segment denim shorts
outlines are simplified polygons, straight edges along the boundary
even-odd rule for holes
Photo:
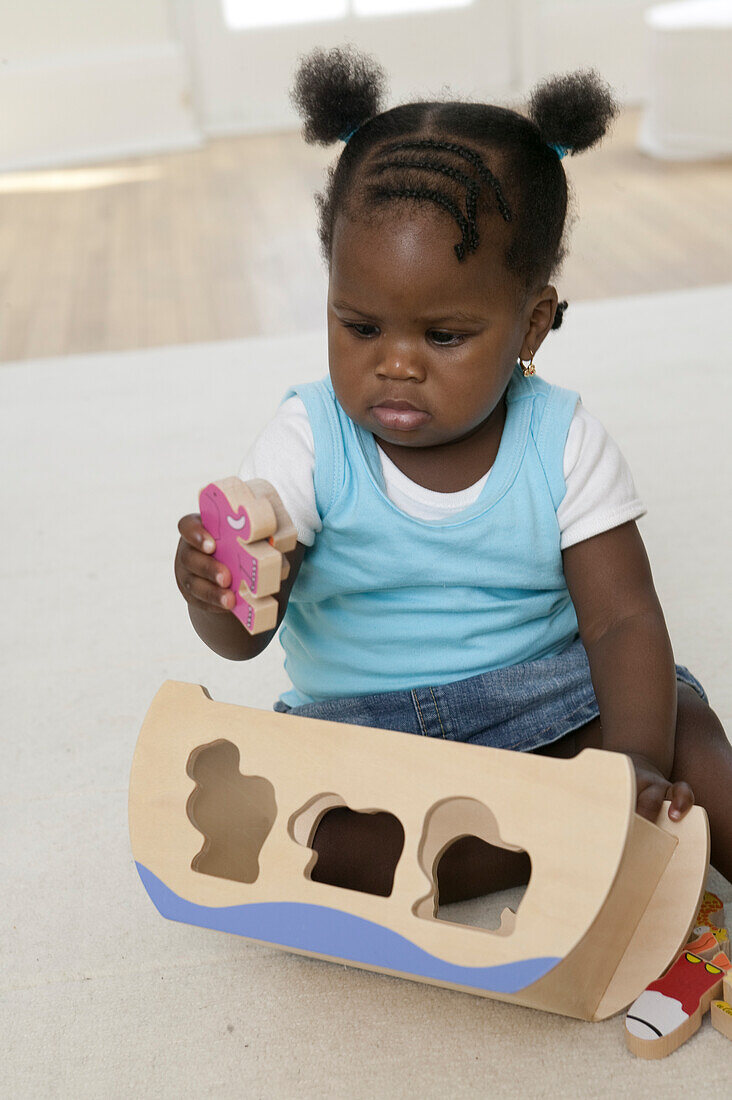
[[[452,683],[384,693],[333,699],[290,707],[278,699],[273,706],[274,711],[326,720],[393,730],[511,750],[530,751],[552,743],[599,716],[599,710],[591,680],[588,660],[582,641],[578,638],[560,654],[506,668],[497,669]],[[702,686],[684,666],[676,665],[677,680],[690,686],[708,703],[707,696]]]

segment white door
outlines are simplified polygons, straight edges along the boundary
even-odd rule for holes
[[[208,134],[298,129],[301,121],[289,102],[288,93],[299,58],[315,47],[328,48],[352,43],[357,49],[373,56],[388,74],[388,90],[385,107],[416,99],[449,98],[504,100],[517,88],[518,74],[511,0],[173,0],[173,11],[190,59],[196,111],[202,129]]]

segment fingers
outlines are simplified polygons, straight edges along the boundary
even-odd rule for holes
[[[213,556],[215,549],[215,541],[202,525],[200,515],[190,514],[179,520],[178,529],[181,534],[175,560],[175,578],[180,592],[189,604],[203,609],[223,612],[232,610],[236,602],[235,596],[230,587],[232,580],[230,570]]]
[[[636,812],[641,816],[654,823],[658,818],[662,805],[665,799],[665,785],[653,783],[643,788],[637,795],[636,808]]]
[[[693,806],[695,801],[693,791],[686,782],[680,781],[669,786],[666,796],[671,802],[668,813],[670,818],[674,820],[680,820],[689,810]]]
[[[178,523],[178,530],[185,541],[191,546],[207,553],[212,553],[215,549],[215,541],[208,531],[203,527],[200,514],[188,514],[180,519]]]
[[[694,804],[694,796],[690,786],[685,782],[681,781],[673,784],[663,783],[654,783],[650,784],[640,791],[637,798],[636,811],[639,815],[655,823],[661,811],[664,801],[669,800],[668,817],[675,821],[680,821]]]

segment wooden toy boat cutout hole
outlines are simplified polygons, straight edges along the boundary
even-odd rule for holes
[[[414,915],[424,919],[436,919],[459,925],[451,916],[440,916],[439,907],[440,883],[440,868],[447,869],[445,860],[452,848],[470,849],[478,859],[489,859],[492,850],[500,849],[514,853],[527,855],[524,849],[502,838],[495,815],[485,803],[471,798],[455,797],[443,800],[433,805],[425,816],[423,833],[418,852],[419,863],[425,874],[433,880],[433,890],[418,901],[413,907]],[[478,926],[502,936],[511,935],[515,926],[517,910],[505,908],[496,924],[489,919],[485,923],[481,922]],[[530,880],[531,867],[529,858],[524,894]]]
[[[447,903],[439,901],[448,889],[447,883],[454,881],[455,867],[464,868],[473,865],[488,865],[488,876],[496,869],[501,879],[507,872],[500,853],[501,846],[491,844],[473,835],[466,835],[451,843],[441,857],[436,869],[437,889],[435,919],[466,927],[478,928],[503,935],[509,935],[514,929],[517,914],[529,884],[531,873],[531,860],[523,848],[515,853],[516,871],[511,867],[511,881],[496,887],[487,886],[484,893],[479,897],[479,905],[473,904],[470,909],[470,919],[463,919],[463,901],[457,899]],[[500,895],[511,889],[511,908],[504,906],[500,908]],[[446,867],[450,858],[457,860],[453,868]]]
[[[404,829],[397,816],[381,808],[353,810],[340,795],[331,792],[316,796],[290,819],[287,830],[296,842],[315,851],[316,855],[306,868],[306,875],[311,881],[384,897],[391,896],[395,871],[404,847]]]
[[[191,752],[186,765],[187,774],[197,783],[187,800],[186,810],[189,820],[204,837],[203,846],[191,861],[191,870],[244,883],[255,883],[259,874],[259,853],[274,824],[277,812],[273,786],[265,777],[245,775],[240,771],[240,751],[231,741],[221,739],[197,747]]]

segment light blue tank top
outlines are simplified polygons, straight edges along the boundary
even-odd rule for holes
[[[429,521],[408,516],[387,498],[375,438],[350,419],[337,402],[329,378],[291,388],[282,400],[296,393],[304,403],[313,432],[315,456],[314,488],[322,528],[305,554],[280,632],[286,670],[295,689],[280,696],[287,705],[443,684],[562,652],[578,635],[577,619],[564,578],[556,511],[566,491],[563,470],[564,446],[579,395],[534,377],[526,379],[517,364],[506,392],[507,413],[497,458],[476,502],[448,519]]]

